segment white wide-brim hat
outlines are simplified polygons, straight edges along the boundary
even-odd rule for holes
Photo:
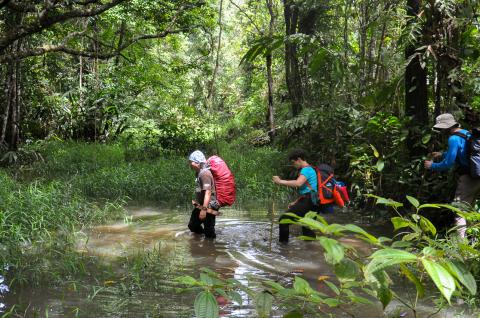
[[[458,124],[453,115],[449,113],[445,113],[436,117],[436,123],[433,127],[433,128],[438,129],[447,129],[452,127]]]

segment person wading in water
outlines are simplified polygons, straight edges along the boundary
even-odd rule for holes
[[[427,159],[424,163],[425,169],[433,171],[446,171],[457,165],[458,180],[454,198],[454,202],[466,203],[472,205],[480,191],[480,179],[474,179],[469,175],[470,169],[469,165],[468,144],[467,140],[471,137],[470,133],[465,129],[461,129],[459,124],[451,113],[440,114],[436,119],[436,123],[433,128],[449,135],[448,142],[448,149],[445,153],[435,152],[431,154],[434,159],[443,159],[437,163]],[[466,225],[466,220],[458,215],[456,219],[457,230],[460,237],[465,237]]]
[[[190,166],[196,173],[196,185],[195,194],[196,200],[191,202],[194,206],[188,226],[191,231],[198,234],[205,234],[205,238],[216,238],[215,227],[216,216],[220,207],[216,197],[215,184],[213,176],[209,168],[205,155],[201,151],[196,150],[188,158]]]
[[[295,180],[283,180],[278,176],[273,176],[272,179],[274,183],[284,186],[298,188],[299,196],[297,200],[289,204],[288,209],[286,212],[293,213],[301,217],[310,211],[315,211],[317,209],[312,200],[312,195],[318,192],[317,177],[316,171],[310,165],[306,160],[307,155],[305,151],[300,149],[292,151],[287,158],[293,166],[295,168],[299,170],[299,177]],[[279,241],[282,243],[288,243],[289,237],[289,224],[279,224]],[[315,233],[310,229],[306,227],[302,227],[302,232],[304,236],[315,237]],[[282,214],[279,220],[288,219],[291,217]],[[307,181],[310,186],[307,185]],[[311,193],[313,189],[314,193]]]

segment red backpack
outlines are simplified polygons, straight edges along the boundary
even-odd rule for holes
[[[316,172],[317,176],[318,192],[318,203],[321,205],[329,204],[333,203],[342,208],[345,206],[345,197],[341,194],[343,194],[341,189],[334,178],[333,171],[329,166],[323,164],[318,167],[312,166]],[[308,185],[311,190],[311,188],[307,183],[307,187]]]
[[[233,173],[230,170],[224,160],[217,156],[212,156],[206,161],[209,163],[212,174],[214,179],[217,199],[221,207],[222,206],[231,206],[235,202],[236,196],[236,189],[234,177]]]

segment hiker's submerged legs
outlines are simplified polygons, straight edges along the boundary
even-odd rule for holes
[[[480,191],[480,180],[474,179],[467,174],[464,174],[459,177],[455,194],[454,202],[467,203],[465,204],[473,205]],[[466,227],[466,220],[460,216],[456,216],[456,222],[457,230],[460,237],[465,237]]]
[[[215,220],[216,218],[214,214],[207,213],[205,220],[200,220],[199,216],[200,214],[200,209],[196,208],[192,212],[190,220],[188,226],[191,232],[198,234],[205,234],[205,237],[210,238],[216,238],[215,229]]]
[[[196,208],[194,208],[191,214],[191,217],[189,222],[188,227],[190,230],[190,231],[198,234],[202,234],[204,233],[204,229],[201,224],[202,224],[202,221],[199,219],[200,209]]]
[[[215,215],[208,213],[207,212],[206,219],[202,222],[204,222],[204,229],[205,237],[208,238],[214,238],[216,237],[215,228],[215,223],[216,219]]]
[[[285,212],[293,213],[303,218],[309,211],[314,211],[314,206],[309,197],[300,198],[300,199]],[[279,224],[279,241],[283,243],[287,243],[289,239],[289,224]],[[310,229],[306,227],[302,227],[302,234],[305,236],[315,237],[315,233]],[[284,219],[292,219],[292,217],[282,214],[279,220],[280,221]]]

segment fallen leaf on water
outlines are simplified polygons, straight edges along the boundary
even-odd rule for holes
[[[293,273],[303,273],[304,271],[304,269],[298,268],[299,269],[294,269],[290,272]]]
[[[318,281],[322,281],[326,280],[330,278],[330,276],[323,275],[318,277]]]

